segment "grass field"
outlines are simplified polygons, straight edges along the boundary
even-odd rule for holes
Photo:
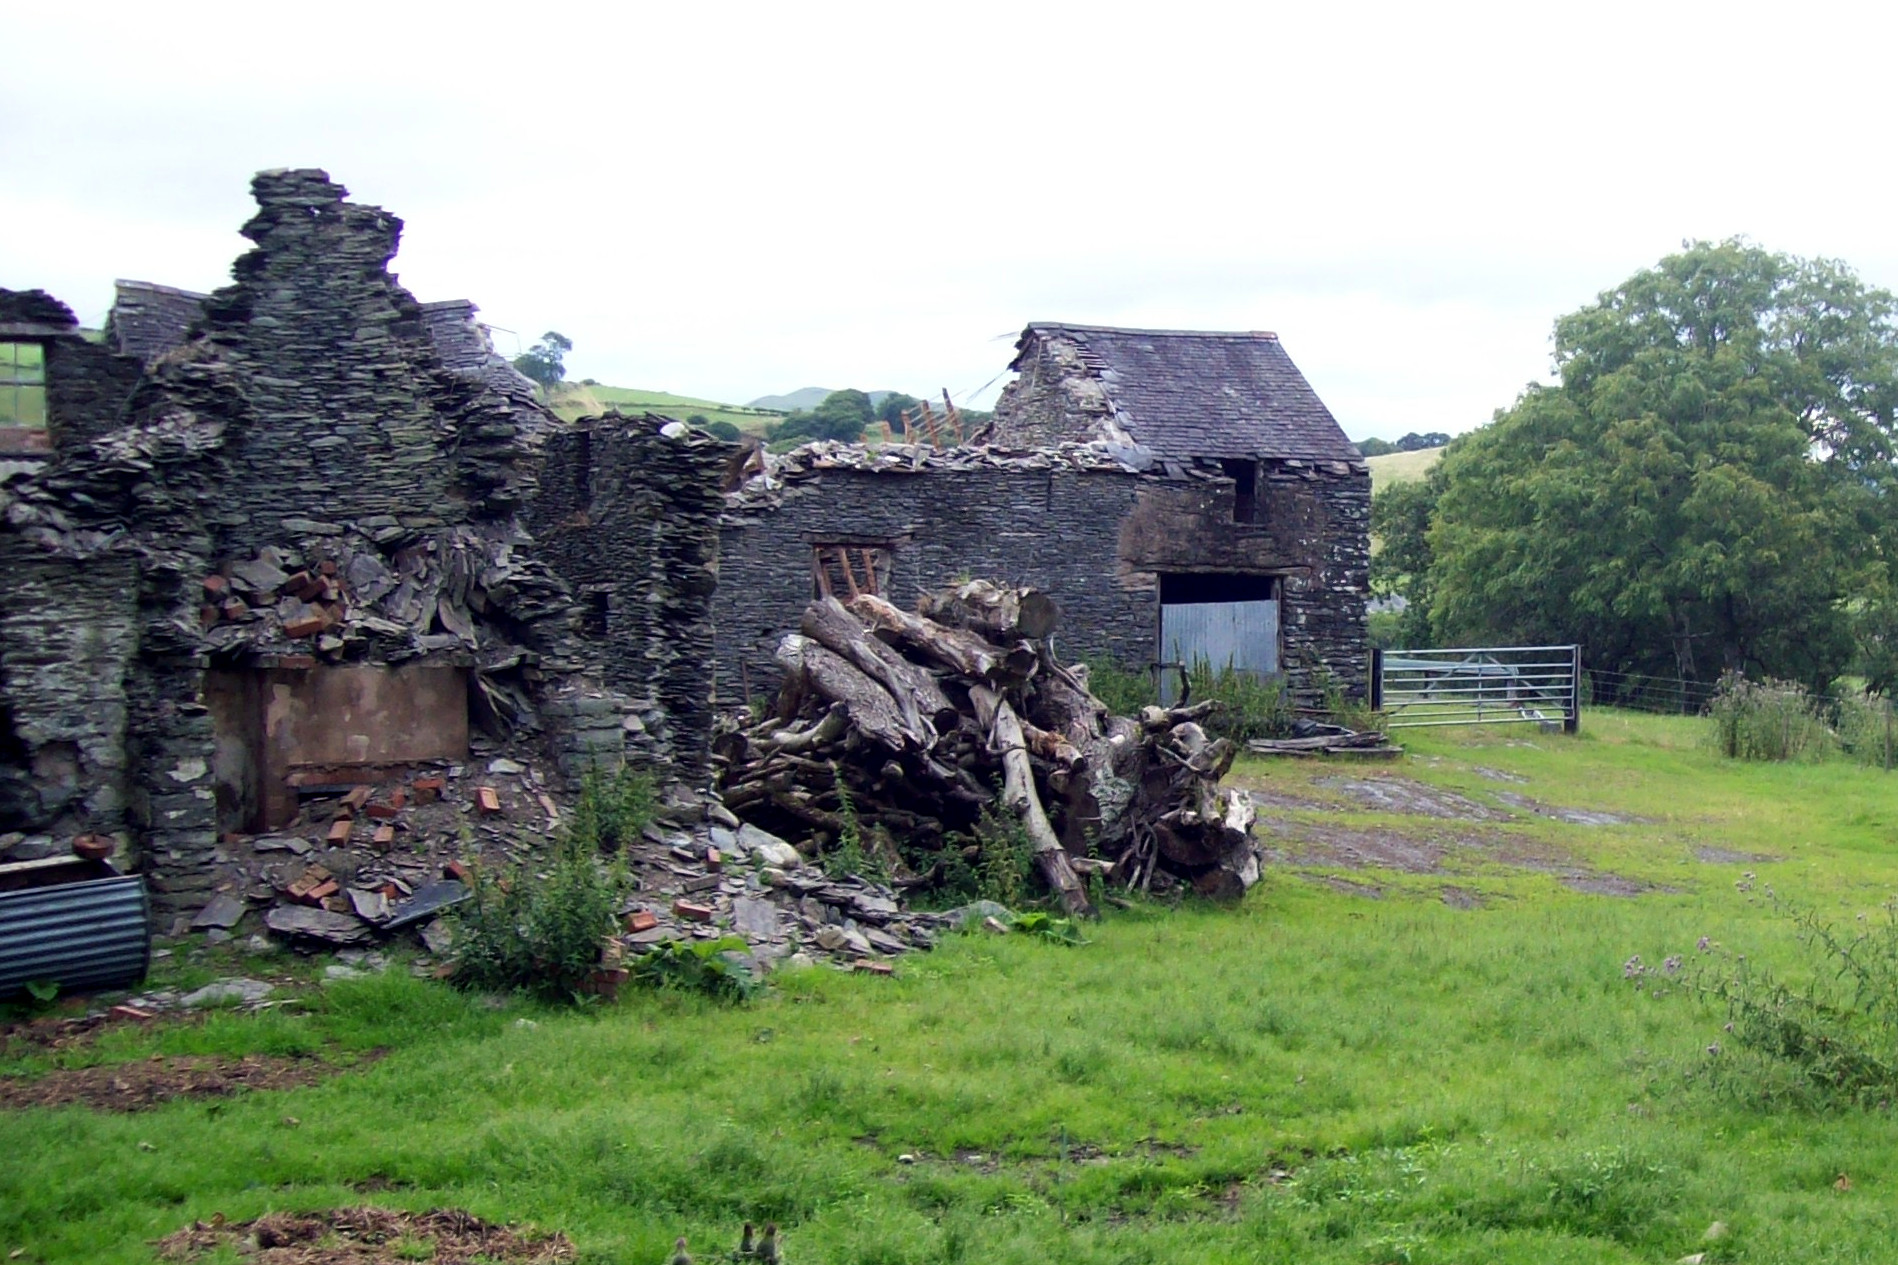
[[[1898,1248],[1898,1128],[1888,1113],[1768,1111],[1713,1094],[1692,1076],[1720,1035],[1720,1017],[1683,998],[1637,994],[1621,975],[1630,954],[1654,963],[1707,935],[1765,961],[1790,962],[1793,943],[1744,878],[1747,873],[1847,920],[1898,889],[1898,780],[1844,764],[1741,767],[1710,755],[1696,720],[1591,713],[1576,739],[1512,728],[1403,732],[1411,754],[1397,766],[1243,762],[1234,776],[1263,794],[1267,835],[1285,856],[1238,909],[1144,907],[1107,918],[1078,949],[1013,936],[957,938],[882,979],[818,971],[782,977],[771,997],[741,1009],[646,994],[572,1014],[468,998],[400,972],[309,990],[311,1008],[114,1035],[95,1046],[0,1067],[31,1076],[51,1065],[199,1051],[387,1055],[312,1087],[114,1116],[73,1109],[0,1113],[0,1249],[29,1261],[149,1261],[147,1241],[196,1219],[368,1201],[416,1209],[450,1205],[567,1232],[588,1262],[664,1262],[674,1234],[690,1233],[702,1262],[729,1247],[741,1219],[784,1222],[791,1259],[805,1263],[1066,1262],[1606,1263],[1675,1261],[1890,1262]],[[1476,821],[1364,807],[1356,781],[1472,806]],[[1583,827],[1542,815],[1554,807],[1609,811],[1637,821]],[[1565,886],[1579,873],[1634,895],[1599,895]],[[230,968],[180,954],[192,980]]]
[[[1367,459],[1371,474],[1374,492],[1390,484],[1422,479],[1441,456],[1444,449],[1435,448],[1411,452],[1395,452]]]
[[[708,421],[727,420],[748,433],[762,433],[765,427],[779,418],[777,413],[663,392],[598,385],[565,383],[552,405],[554,412],[569,420],[598,415],[613,407],[627,413],[651,411],[683,419],[693,415],[703,415]]]

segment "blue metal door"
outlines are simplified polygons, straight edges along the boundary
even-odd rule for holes
[[[1279,601],[1272,600],[1163,604],[1160,609],[1160,661],[1164,664],[1183,664],[1190,667],[1203,662],[1216,671],[1228,668],[1263,675],[1277,674],[1279,667]],[[1178,694],[1179,672],[1167,670],[1161,673],[1162,702],[1170,704]]]

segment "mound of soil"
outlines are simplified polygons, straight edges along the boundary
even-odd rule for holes
[[[365,1206],[304,1213],[274,1213],[246,1223],[200,1222],[157,1241],[157,1249],[165,1261],[194,1262],[228,1246],[254,1265],[383,1265],[426,1259],[434,1265],[471,1265],[474,1261],[499,1265],[551,1265],[574,1260],[574,1245],[561,1234],[543,1235],[484,1222],[464,1211],[452,1209],[415,1213]]]
[[[207,1057],[161,1058],[93,1067],[60,1069],[30,1078],[0,1077],[0,1110],[81,1105],[102,1111],[133,1112],[149,1109],[173,1098],[220,1096],[248,1090],[293,1088],[312,1084],[336,1072],[335,1066],[316,1059],[294,1059],[254,1055],[238,1059]]]

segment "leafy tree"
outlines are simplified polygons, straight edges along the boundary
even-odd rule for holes
[[[565,378],[564,357],[572,348],[572,342],[558,332],[548,331],[527,351],[513,361],[514,368],[549,392]]]
[[[1386,455],[1399,450],[1396,444],[1391,441],[1376,437],[1370,437],[1355,442],[1362,455],[1367,458]]]
[[[742,432],[738,426],[726,419],[718,419],[703,424],[703,428],[717,437],[730,442],[734,442],[742,438]]]
[[[1446,446],[1450,441],[1450,435],[1444,432],[1428,432],[1422,433],[1410,432],[1394,442],[1393,450],[1407,452],[1426,450]]]
[[[1380,573],[1411,575],[1438,641],[1581,642],[1588,662],[1601,668],[1709,682],[1728,669],[1826,684],[1852,655],[1854,626],[1870,627],[1893,583],[1885,554],[1893,489],[1890,455],[1898,397],[1898,334],[1892,295],[1865,287],[1842,263],[1794,258],[1734,240],[1692,244],[1555,324],[1557,386],[1533,385],[1491,424],[1452,443],[1421,494],[1383,499],[1384,550],[1399,549]]]
[[[789,439],[827,439],[853,443],[861,439],[864,429],[875,415],[867,394],[859,390],[847,389],[831,393],[812,410],[793,412],[772,430],[773,441]]]
[[[921,402],[918,398],[899,392],[892,392],[886,396],[876,408],[875,419],[888,424],[900,435],[902,424],[902,413],[907,410],[914,416],[920,411]]]
[[[1371,562],[1371,587],[1375,597],[1402,597],[1406,603],[1403,611],[1394,613],[1388,632],[1393,644],[1414,647],[1433,645],[1430,618],[1433,571],[1429,532],[1444,482],[1441,462],[1423,478],[1389,484],[1374,495],[1372,506],[1372,530],[1380,545]]]

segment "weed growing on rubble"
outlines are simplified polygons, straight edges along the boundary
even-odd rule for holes
[[[656,816],[658,801],[657,787],[651,775],[624,766],[609,775],[596,767],[584,774],[568,833],[583,846],[613,853],[637,838]]]
[[[839,767],[833,763],[839,806],[837,815],[841,823],[837,838],[823,858],[823,869],[834,878],[853,874],[879,881],[886,876],[886,869],[874,846],[867,847],[855,805]]]
[[[452,911],[459,964],[454,979],[460,985],[474,989],[528,992],[549,1000],[576,1000],[600,963],[602,943],[616,931],[618,910],[630,883],[622,862],[602,863],[595,848],[574,829],[557,840],[553,856],[536,865],[520,864],[497,877],[476,866],[471,897]]]

